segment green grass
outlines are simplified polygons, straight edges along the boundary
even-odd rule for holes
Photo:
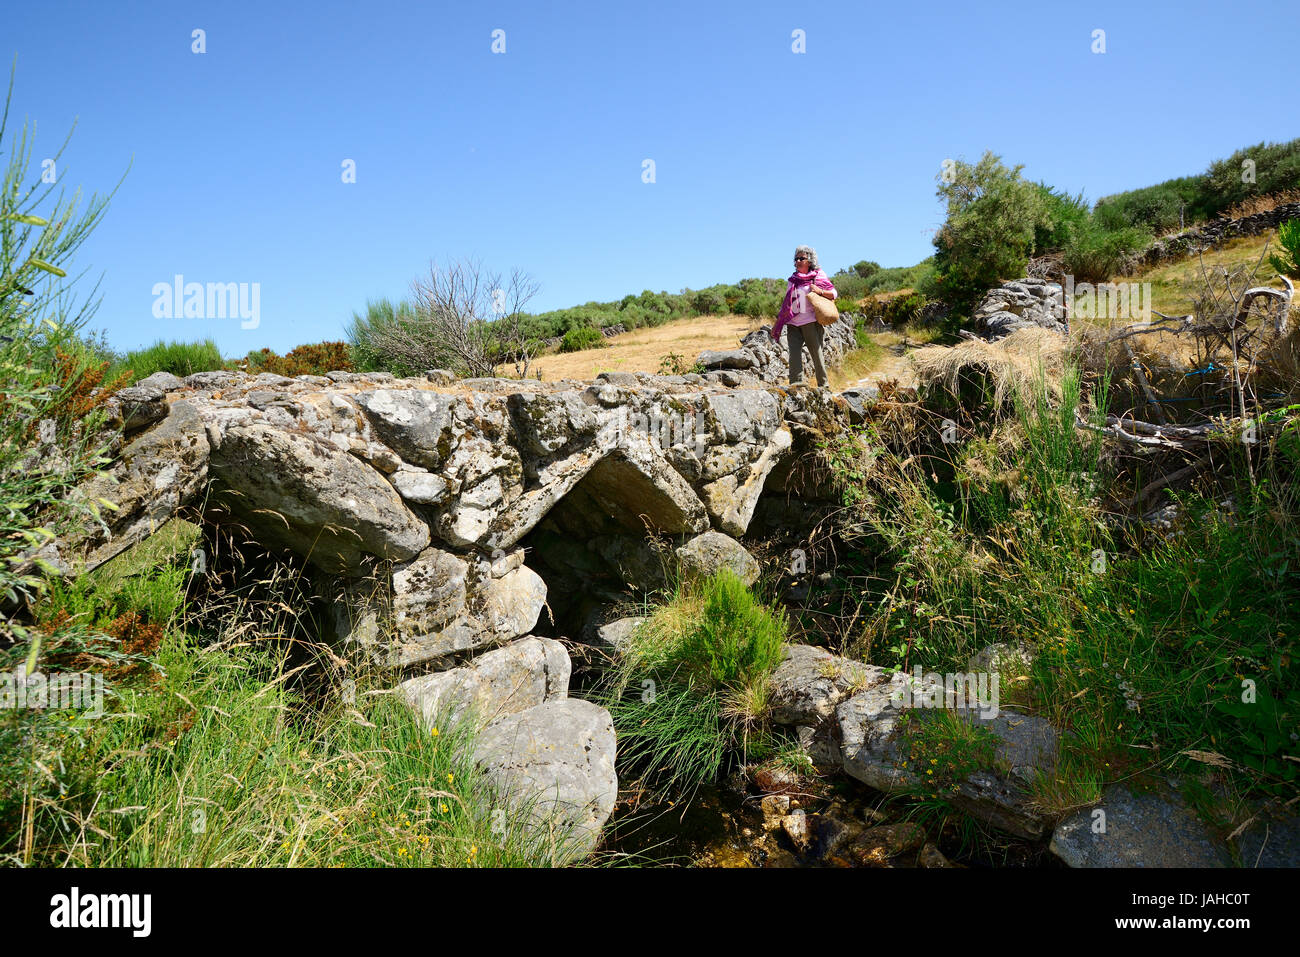
[[[437,736],[426,733],[410,711],[387,695],[360,695],[356,708],[341,704],[310,709],[291,690],[281,654],[273,647],[196,646],[174,634],[157,653],[158,680],[120,689],[107,717],[94,721],[69,721],[46,741],[45,766],[64,769],[47,788],[32,780],[26,789],[36,840],[19,851],[15,824],[23,817],[12,788],[0,809],[0,854],[25,864],[148,867],[237,866],[520,866],[563,863],[561,850],[538,845],[521,827],[516,813],[497,803],[471,758],[472,740],[467,726],[441,725]]]
[[[1117,477],[1102,464],[1096,435],[1074,428],[1072,412],[1081,395],[1078,375],[1068,374],[1060,404],[1048,404],[1044,389],[1019,402],[1014,422],[983,426],[979,438],[943,452],[953,461],[905,467],[888,453],[854,500],[844,527],[861,546],[875,551],[885,578],[872,618],[853,646],[862,657],[880,664],[922,663],[927,669],[964,671],[968,657],[990,643],[1027,641],[1037,653],[1028,686],[1015,692],[1019,702],[1067,733],[1061,764],[1034,783],[1035,798],[1058,811],[1095,799],[1104,784],[1160,771],[1200,778],[1209,773],[1231,793],[1291,797],[1296,793],[1295,736],[1300,730],[1300,693],[1295,664],[1300,636],[1300,532],[1300,490],[1295,471],[1300,452],[1294,411],[1289,430],[1257,453],[1252,486],[1240,443],[1217,448],[1219,489],[1183,495],[1184,519],[1175,537],[1131,537],[1102,521],[1112,496],[1126,502],[1140,476]],[[1230,493],[1239,505],[1235,516],[1215,506]],[[957,481],[937,484],[930,473],[949,470]]]
[[[215,342],[210,339],[195,342],[165,341],[159,340],[149,347],[128,352],[108,371],[110,378],[126,370],[131,370],[131,381],[136,382],[157,372],[164,371],[183,378],[194,373],[224,369],[225,363]]]
[[[171,527],[68,586],[52,585],[40,611],[43,636],[37,659],[46,672],[89,670],[103,674],[107,690],[104,716],[93,718],[72,710],[0,710],[0,861],[26,866],[552,866],[568,863],[573,856],[562,832],[527,825],[534,808],[501,801],[474,762],[471,718],[438,721],[432,733],[390,692],[393,676],[353,668],[340,672],[336,655],[305,642],[287,603],[293,570],[270,575],[257,592],[260,611],[255,615],[223,588],[199,596],[215,607],[195,607],[184,600],[193,527]],[[114,620],[131,612],[142,617],[148,628],[125,632],[134,644],[107,636]],[[9,671],[30,652],[24,645],[9,645],[0,652],[0,668]],[[199,623],[217,623],[216,632],[195,630]]]

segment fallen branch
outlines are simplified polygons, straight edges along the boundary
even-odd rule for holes
[[[1192,475],[1211,461],[1207,453],[1184,467],[1151,482],[1138,491],[1129,504],[1130,509],[1136,508],[1149,495],[1165,487],[1178,482]]]

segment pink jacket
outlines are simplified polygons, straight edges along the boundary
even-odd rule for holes
[[[828,294],[830,299],[838,299],[837,291],[823,270],[819,268],[806,275],[812,279],[800,282],[806,276],[796,273],[790,277],[784,301],[772,330],[773,340],[779,339],[781,332],[785,325],[802,326],[816,321],[816,316],[811,306],[807,301],[807,287],[811,285]]]

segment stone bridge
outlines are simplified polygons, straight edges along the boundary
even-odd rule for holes
[[[545,605],[566,633],[604,589],[652,588],[663,583],[671,565],[758,568],[736,539],[747,531],[764,490],[814,494],[817,490],[792,488],[791,465],[814,435],[859,415],[867,395],[764,384],[734,389],[718,376],[605,373],[594,381],[458,380],[438,371],[403,380],[381,373],[289,377],[206,371],[185,379],[158,372],[109,400],[125,432],[111,468],[79,491],[115,503],[100,525],[46,557],[70,570],[93,568],[146,537],[182,509],[200,509],[205,521],[241,523],[259,543],[292,551],[307,561],[319,593],[333,603],[334,638],[388,668],[417,712],[429,716],[436,701],[471,701],[493,713],[493,724],[536,712],[545,741],[595,735],[608,768],[578,777],[599,782],[562,805],[586,808],[569,816],[594,837],[612,805],[613,733],[604,709],[566,699],[569,663],[562,644],[530,636]],[[506,785],[519,784],[517,766],[504,758],[495,763]],[[669,543],[668,566],[651,540]]]

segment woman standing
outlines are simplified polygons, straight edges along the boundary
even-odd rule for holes
[[[817,322],[816,315],[806,296],[819,294],[835,300],[839,295],[830,280],[820,268],[815,251],[811,247],[802,245],[796,248],[794,257],[795,273],[791,275],[783,303],[772,331],[773,341],[778,341],[783,327],[787,328],[787,339],[789,351],[789,381],[792,386],[802,381],[802,351],[805,346],[809,351],[819,387],[828,387],[828,380],[822,357],[823,327]]]

